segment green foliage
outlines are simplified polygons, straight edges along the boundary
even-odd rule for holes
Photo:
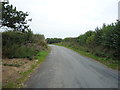
[[[30,60],[34,58],[34,57],[39,51],[47,49],[47,45],[45,41],[44,35],[37,34],[33,34],[31,30],[31,29],[28,28],[26,17],[28,16],[28,15],[27,11],[25,14],[23,11],[17,11],[16,7],[13,7],[13,5],[9,5],[8,3],[4,3],[3,1],[2,6],[2,16],[3,16],[1,21],[2,25],[1,27],[7,26],[5,27],[11,28],[14,30],[12,31],[8,31],[2,32],[2,39],[3,43],[2,44],[3,48],[2,46],[2,54],[3,58],[29,58]]]
[[[80,45],[84,45],[88,42],[87,39],[92,35],[93,31],[87,31],[85,34],[81,35],[77,38],[77,42],[78,41]]]
[[[37,35],[32,33],[32,31],[26,32],[24,33],[16,31],[5,31],[7,32],[3,32],[2,35],[3,39],[2,37],[3,40],[2,47],[3,45],[2,50],[2,54],[3,58],[7,58],[5,57],[10,58],[29,58],[30,60],[34,58],[34,57],[39,51],[47,49],[47,45],[45,41],[44,36],[42,35],[37,34]]]
[[[69,47],[74,48],[78,50],[82,50],[88,52],[89,52],[97,56],[99,56],[105,58],[110,58],[108,59],[112,58],[114,60],[119,60],[120,58],[120,52],[119,54],[120,50],[120,21],[117,22],[113,24],[113,23],[109,25],[103,24],[102,28],[98,28],[98,27],[94,30],[96,31],[88,31],[84,34],[81,35],[76,38],[66,38],[60,43],[63,45]]]
[[[94,48],[94,44],[95,44],[94,40],[95,38],[95,34],[93,34],[87,38],[86,43],[88,47],[93,48]]]
[[[27,33],[28,32],[24,33],[23,33],[15,31],[7,31],[2,33],[3,42],[3,46],[7,44],[9,46],[15,43],[16,44],[23,44],[27,42],[28,42],[32,35],[32,32],[30,31]],[[11,40],[11,41],[10,42],[10,40]]]
[[[48,38],[46,39],[47,43],[51,44],[54,43],[58,43],[62,41],[62,39],[60,38]]]
[[[28,30],[29,25],[27,25],[27,22],[26,18],[29,14],[27,12],[25,13],[22,11],[17,11],[16,7],[13,7],[13,5],[9,5],[8,3],[2,3],[2,26],[6,26],[10,28],[14,28],[12,29],[20,31],[23,32],[25,32],[25,30]]]
[[[48,54],[48,51],[41,51],[38,53],[36,53],[38,54],[34,57],[40,61],[43,61]]]

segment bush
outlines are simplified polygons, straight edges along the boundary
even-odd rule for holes
[[[2,33],[3,39],[2,37],[3,41],[2,46],[3,44],[2,52],[3,58],[26,58],[33,59],[34,57],[39,51],[47,48],[47,44],[46,43],[43,35],[35,34],[35,35],[30,32],[23,33],[15,31],[6,31],[8,32],[4,32]]]
[[[48,44],[57,43],[59,43],[63,40],[60,38],[47,38],[46,40]]]
[[[62,45],[74,48],[75,49],[83,50],[84,51],[89,52],[97,56],[111,58],[115,60],[119,60],[120,58],[120,52],[119,54],[120,50],[120,21],[116,22],[118,23],[107,25],[103,24],[103,27],[102,28],[98,28],[98,27],[94,30],[96,31],[88,31],[84,34],[81,35],[76,38],[65,38],[61,43]]]

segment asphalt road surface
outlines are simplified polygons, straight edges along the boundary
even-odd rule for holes
[[[75,52],[71,50],[60,46],[50,45],[51,47],[51,51],[47,58],[46,59],[35,72],[35,73],[32,74],[29,80],[25,83],[25,87],[30,88],[118,88],[118,72],[109,68],[108,68],[104,65],[96,61],[86,57],[82,56],[76,52]]]

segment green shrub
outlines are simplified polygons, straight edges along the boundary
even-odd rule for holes
[[[31,60],[32,60],[37,53],[41,50],[47,49],[47,45],[46,43],[43,35],[35,34],[31,34],[33,33],[29,31],[29,32],[22,33],[17,31],[6,31],[8,32],[3,32],[2,34],[3,38],[2,38],[3,40],[2,47],[3,45],[2,50],[2,54],[3,58],[27,58]]]
[[[94,30],[96,31],[88,31],[84,34],[81,35],[76,38],[67,38],[63,39],[61,43],[59,43],[65,46],[73,48],[79,50],[89,52],[97,56],[103,57],[106,58],[112,58],[114,60],[119,60],[120,58],[120,21],[116,22],[118,23],[107,25],[103,24],[103,27],[102,28],[98,28],[98,27]]]

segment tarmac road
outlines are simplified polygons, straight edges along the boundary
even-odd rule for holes
[[[76,52],[73,51],[64,47],[54,45],[50,45],[51,47],[51,51],[47,58],[46,59],[35,72],[35,73],[32,74],[29,80],[25,83],[25,87],[30,88],[118,88],[118,72],[109,68],[108,68],[104,65],[92,59],[82,56]]]

